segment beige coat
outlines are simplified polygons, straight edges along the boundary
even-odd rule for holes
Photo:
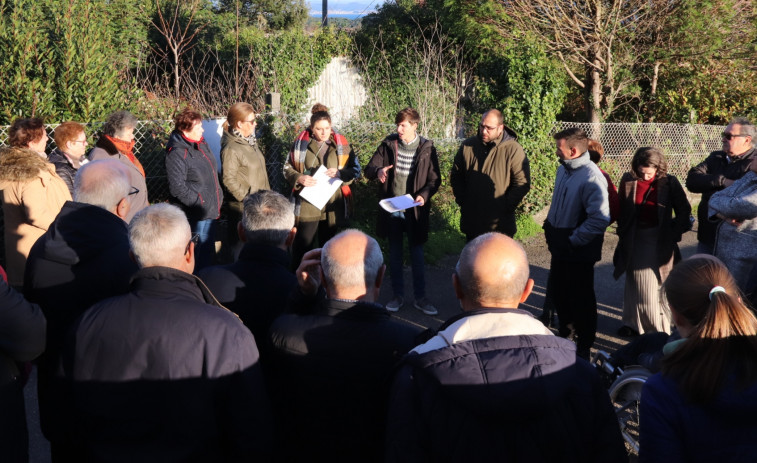
[[[0,186],[2,190],[6,265],[10,285],[22,285],[26,260],[31,248],[38,238],[42,236],[55,218],[65,202],[73,199],[65,183],[56,173],[53,165],[31,150],[14,148],[4,150],[0,156]]]

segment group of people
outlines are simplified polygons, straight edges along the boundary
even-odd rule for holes
[[[415,308],[430,316],[438,312],[426,295],[423,247],[428,238],[431,200],[442,182],[434,143],[418,135],[419,112],[407,107],[395,116],[397,131],[382,141],[363,171],[382,199],[410,195],[416,206],[393,213],[378,208],[377,234],[388,239],[392,299],[385,307],[377,302],[386,268],[376,239],[346,227],[354,205],[349,185],[362,171],[346,138],[333,130],[327,108],[314,105],[309,126],[295,140],[283,172],[292,189],[287,197],[270,190],[265,160],[255,140],[256,114],[248,103],[231,106],[222,137],[220,179],[217,162],[204,139],[201,115],[187,108],[177,114],[165,161],[173,204],[148,204],[145,171],[134,152],[135,117],[124,110],[110,115],[95,148],[86,156],[87,137],[82,125],[66,122],[55,129],[57,149],[45,157],[45,129],[39,119],[18,119],[11,128],[10,145],[0,156],[9,283],[0,283],[0,388],[0,446],[11,461],[26,461],[27,443],[22,390],[28,370],[23,363],[37,357],[40,418],[54,461],[247,461],[255,459],[286,461],[455,461],[505,457],[517,461],[625,461],[626,454],[609,397],[588,360],[598,327],[594,275],[608,224],[617,219],[620,238],[614,257],[616,279],[626,273],[622,335],[677,331],[680,340],[666,344],[661,377],[652,378],[644,392],[641,433],[643,461],[740,461],[756,454],[751,411],[757,403],[757,319],[743,302],[756,273],[744,240],[752,236],[757,162],[752,162],[754,125],[737,118],[723,132],[723,148],[689,171],[687,188],[704,193],[700,213],[700,251],[712,252],[681,262],[677,244],[691,225],[691,209],[681,184],[668,171],[660,150],[640,147],[616,191],[608,175],[597,166],[603,148],[578,128],[554,134],[558,166],[552,202],[543,230],[552,256],[547,296],[557,311],[559,337],[550,332],[551,316],[539,320],[519,308],[533,290],[526,253],[514,239],[516,209],[530,188],[529,159],[497,109],[483,113],[478,134],[461,143],[450,177],[467,241],[451,279],[462,313],[427,332],[391,315],[404,306],[403,247],[408,238]],[[225,209],[237,219],[238,258],[231,264],[213,265],[215,223]],[[300,194],[321,175],[343,182],[321,208]],[[702,209],[714,233],[703,232]]]

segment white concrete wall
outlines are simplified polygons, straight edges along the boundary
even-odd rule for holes
[[[309,103],[306,109],[309,117],[309,109],[317,102],[321,103],[328,107],[332,120],[332,124],[338,128],[346,121],[357,116],[358,108],[364,104],[367,98],[367,93],[361,78],[356,69],[346,57],[335,57],[325,68],[315,85],[308,90]]]

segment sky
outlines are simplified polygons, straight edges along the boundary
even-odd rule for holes
[[[385,0],[328,0],[328,6],[329,14],[343,14],[356,15],[360,14],[364,15],[374,11],[377,6],[383,4]],[[310,7],[310,14],[320,16],[322,7],[322,0],[308,0]]]

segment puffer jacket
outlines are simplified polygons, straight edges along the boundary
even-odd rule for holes
[[[216,158],[203,138],[199,141],[190,141],[177,131],[173,131],[167,144],[167,152],[165,161],[170,193],[173,201],[184,210],[190,222],[219,218],[221,205],[223,201],[223,193],[219,182]]]
[[[253,336],[236,315],[221,306],[197,277],[172,268],[152,267],[142,269],[133,276],[130,293],[97,303],[80,318],[73,330],[63,358],[64,372],[72,387],[73,441],[81,449],[82,461],[142,461],[149,462],[182,461],[193,462],[258,461],[270,458],[271,416],[258,360],[258,351]]]
[[[422,244],[428,240],[429,220],[431,205],[431,198],[437,191],[441,183],[439,164],[437,153],[432,141],[420,136],[420,141],[413,163],[408,181],[409,193],[413,198],[421,195],[424,199],[424,205],[405,211],[405,216],[416,223],[411,228],[414,234],[409,238],[413,244]],[[393,134],[383,140],[372,157],[365,169],[365,177],[370,180],[376,179],[380,169],[396,164],[399,135]],[[384,238],[388,236],[390,214],[378,205],[377,236]],[[378,183],[378,192],[380,199],[389,198],[393,196],[391,188],[394,181],[394,169],[389,169],[385,183]]]
[[[576,356],[575,344],[552,334],[527,312],[515,309],[490,309],[485,308],[455,316],[442,326],[438,335],[406,356],[394,380],[387,430],[387,462],[456,462],[479,461],[545,462],[624,462],[627,458],[615,415],[607,393],[593,367]]]
[[[550,251],[553,257],[566,261],[595,262],[600,260],[605,231],[610,222],[610,214],[607,182],[600,170],[590,159],[588,152],[576,158],[562,161],[557,171],[552,198],[547,218],[544,223],[545,237]]]
[[[65,202],[72,199],[71,195],[65,183],[55,172],[55,166],[44,159],[37,153],[27,149],[10,148],[0,152],[0,186],[2,190],[6,260],[9,283],[14,286],[22,286],[26,259],[33,244],[44,233],[55,218]]]

